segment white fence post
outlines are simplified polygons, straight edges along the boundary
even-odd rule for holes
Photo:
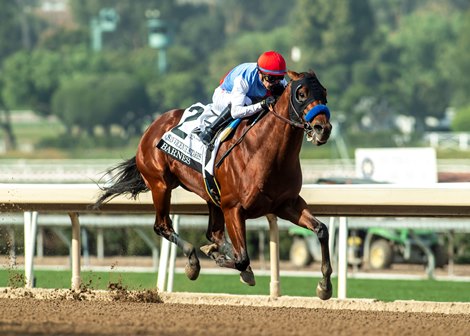
[[[175,269],[175,265],[177,250],[177,245],[175,244],[171,244],[169,261],[168,276],[167,288],[167,292],[172,292],[173,290],[174,278]],[[180,216],[178,215],[174,215],[173,220],[173,227],[176,233],[180,232],[179,231],[179,226]]]
[[[429,136],[430,146],[434,148],[438,148],[439,146],[439,134],[435,133],[430,133]]]
[[[466,150],[468,149],[468,145],[469,137],[467,133],[460,133],[459,136],[459,149],[462,150]]]
[[[277,220],[276,216],[272,214],[268,214],[267,217],[269,225],[270,235],[270,267],[271,271],[270,294],[271,297],[279,297],[280,295],[279,257],[279,232]]]
[[[338,299],[346,299],[347,295],[346,290],[347,286],[347,238],[348,234],[347,217],[340,217],[339,221],[338,252]]]
[[[80,277],[81,263],[80,261],[81,257],[81,249],[80,230],[79,215],[75,212],[68,213],[72,223],[72,240],[71,244],[72,262],[72,273],[71,286],[72,290],[79,290],[81,283],[81,275]]]
[[[157,290],[162,292],[165,291],[166,274],[168,270],[168,266],[170,250],[170,242],[166,239],[162,237],[161,240],[161,248],[157,280]],[[171,215],[172,222],[179,221],[179,215]]]
[[[34,285],[34,275],[33,266],[34,258],[35,244],[37,229],[37,211],[29,212],[24,212],[24,240],[25,262],[25,288],[32,288]]]

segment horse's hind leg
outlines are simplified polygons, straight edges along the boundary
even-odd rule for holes
[[[233,259],[233,247],[231,243],[226,240],[225,233],[225,223],[223,213],[219,207],[211,203],[208,203],[209,211],[209,219],[208,228],[206,234],[207,239],[213,243],[206,245],[200,248],[202,252],[215,261],[220,267],[220,264],[225,262],[224,259]]]
[[[189,259],[185,266],[185,273],[187,277],[191,280],[195,280],[198,278],[200,271],[200,263],[195,250],[194,246],[180,237],[173,229],[171,220],[169,216],[166,216],[165,220],[166,221],[162,222],[157,218],[154,225],[154,231],[159,235],[165,238],[171,242],[175,244],[183,250],[183,254]]]
[[[325,224],[321,222],[315,218],[312,219],[316,222],[314,231],[316,233],[321,245],[322,261],[321,266],[321,270],[323,275],[323,279],[318,283],[316,291],[318,297],[323,300],[327,300],[331,298],[332,294],[331,274],[332,272],[328,243],[329,241],[329,234],[328,229]]]
[[[331,279],[332,269],[330,260],[329,247],[328,248],[329,234],[326,225],[321,222],[312,215],[308,209],[306,202],[300,197],[300,196],[294,201],[289,203],[278,209],[276,214],[281,218],[288,220],[295,224],[308,229],[316,233],[321,245],[322,260],[321,263],[321,270],[323,277],[318,284],[316,291],[319,298],[323,300],[327,300],[331,298],[332,294],[332,286]]]
[[[168,190],[166,185],[164,186],[161,183],[152,185],[159,185],[158,191],[151,188],[152,196],[156,212],[156,217],[154,226],[154,230],[156,234],[165,238],[182,249],[184,254],[189,259],[185,267],[185,273],[190,280],[195,280],[198,278],[200,270],[200,265],[199,260],[196,254],[196,251],[193,245],[179,237],[179,236],[174,230],[169,214],[171,190]]]

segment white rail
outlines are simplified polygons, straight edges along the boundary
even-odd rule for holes
[[[438,148],[453,149],[468,150],[470,143],[470,133],[458,132],[460,133],[450,132],[428,132],[424,137],[431,147]]]
[[[318,216],[334,216],[341,217],[354,216],[435,217],[470,218],[470,183],[459,184],[438,184],[422,186],[382,185],[304,185],[300,194],[307,202],[312,212]],[[77,289],[80,283],[80,226],[78,214],[97,212],[90,208],[99,193],[97,186],[93,184],[0,184],[0,212],[45,212],[68,213],[72,223],[72,288]],[[118,197],[108,203],[103,205],[99,212],[118,213],[153,213],[153,206],[149,192],[140,196],[136,201],[123,197]],[[204,201],[197,196],[182,189],[177,189],[173,192],[171,210],[172,214],[207,214],[207,207]],[[345,248],[339,257],[341,267],[338,271],[338,298],[346,298],[347,266]],[[279,271],[276,267],[279,253],[272,253],[271,257],[272,283],[278,281]],[[277,239],[277,227],[270,222],[271,240],[271,247],[276,249]],[[25,247],[25,253],[31,262],[35,244],[28,238]],[[25,225],[25,237],[31,237],[35,229],[32,225]],[[342,220],[339,235],[347,234],[347,220]],[[274,297],[280,294],[279,288],[270,291]],[[27,285],[31,286],[31,273],[27,277]],[[272,257],[277,254],[277,259]]]

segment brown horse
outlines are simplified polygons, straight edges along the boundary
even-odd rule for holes
[[[142,191],[151,191],[156,214],[154,232],[181,247],[188,260],[186,271],[188,278],[194,280],[199,276],[200,264],[194,247],[174,232],[169,213],[172,189],[180,186],[197,194],[207,202],[209,210],[209,222],[206,236],[211,244],[201,247],[202,251],[213,259],[219,266],[233,268],[241,272],[241,280],[250,286],[255,284],[246,245],[246,220],[272,214],[315,232],[321,242],[323,279],[317,285],[317,295],[325,300],[332,296],[331,273],[327,227],[310,213],[306,203],[299,195],[302,184],[302,176],[299,156],[304,134],[316,145],[327,143],[332,127],[329,121],[329,112],[326,106],[326,90],[320,83],[313,71],[302,73],[287,71],[291,80],[273,108],[256,123],[214,172],[220,188],[220,207],[213,203],[206,192],[202,174],[181,163],[156,147],[163,134],[178,124],[183,113],[180,109],[171,110],[157,118],[149,127],[142,137],[135,157],[122,163],[113,169],[117,171],[110,187],[103,188],[104,192],[95,204],[96,209],[105,201],[118,195],[128,193],[135,197]],[[229,142],[222,143],[219,152],[219,156],[240,139],[249,125],[244,119]],[[225,238],[225,225],[230,241]]]

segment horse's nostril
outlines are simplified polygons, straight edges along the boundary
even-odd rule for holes
[[[323,128],[322,126],[317,124],[318,125],[315,125],[313,126],[315,133],[320,134],[323,132]]]

